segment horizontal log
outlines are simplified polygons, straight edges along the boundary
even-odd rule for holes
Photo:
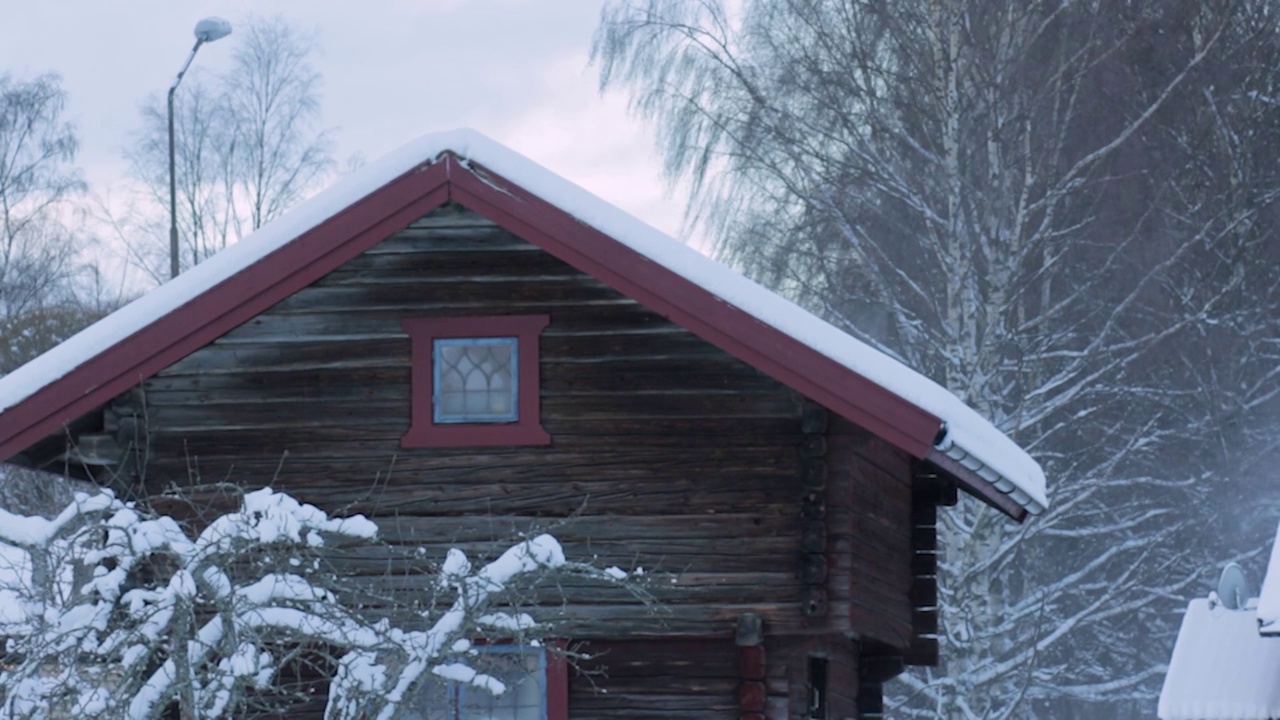
[[[829,632],[831,624],[824,619],[802,617],[798,602],[758,603],[738,603],[693,604],[679,606],[679,612],[663,613],[660,608],[654,611],[637,604],[580,604],[525,608],[535,619],[548,624],[553,634],[565,637],[609,637],[621,639],[679,637],[731,637],[737,616],[745,612],[754,612],[761,615],[772,633],[791,635],[819,635]],[[366,611],[371,618],[387,617],[397,622],[410,622],[417,616],[403,610],[392,611],[370,606]],[[831,613],[848,612],[848,607],[833,608]]]
[[[147,384],[146,393],[150,407],[193,405],[245,405],[275,403],[334,403],[366,401],[402,411],[410,401],[410,369],[406,367],[304,369],[283,373],[189,375],[161,378]],[[563,398],[562,402],[572,402],[571,398],[647,397],[671,403],[714,403],[729,395],[770,396],[790,406],[796,398],[768,378],[749,375],[737,376],[712,372],[676,374],[663,371],[611,372],[609,368],[585,364],[569,367],[573,370],[544,372],[541,393],[544,403],[553,398]]]
[[[576,271],[567,265],[538,254],[514,257],[508,254],[489,253],[467,267],[435,263],[436,257],[423,257],[419,266],[405,269],[388,268],[376,275],[370,270],[339,268],[290,297],[288,308],[296,310],[312,302],[329,306],[333,297],[350,297],[370,300],[373,306],[386,299],[440,301],[459,300],[485,300],[495,305],[542,299],[562,300],[571,297],[586,299],[611,298],[620,299],[626,297],[593,276]]]
[[[911,600],[910,588],[904,589],[881,583],[870,582],[855,575],[851,579],[851,592],[849,600],[853,605],[863,607],[874,614],[887,616],[901,622],[903,626],[911,626],[911,613],[916,607]]]
[[[918,527],[929,527],[936,526],[937,522],[937,506],[929,502],[922,501],[918,493],[913,496],[912,524]]]
[[[920,635],[930,635],[937,634],[939,627],[939,611],[936,609],[917,609],[913,611],[913,619],[912,623],[915,634]]]
[[[410,227],[393,234],[365,251],[360,257],[384,255],[416,255],[473,253],[479,255],[526,253],[532,256],[546,254],[541,249],[494,225],[477,224],[469,227],[460,226],[448,228]]]
[[[931,577],[937,574],[938,562],[938,554],[930,552],[916,552],[911,559],[911,571],[914,576],[927,576]]]
[[[918,552],[935,552],[938,550],[937,533],[936,527],[916,527],[911,530],[912,535],[911,546]]]
[[[583,673],[600,673],[612,677],[649,677],[676,674],[698,677],[717,677],[729,679],[737,677],[736,649],[729,637],[714,638],[655,640],[640,640],[590,639],[583,641],[578,649],[589,657],[578,662]]]
[[[696,585],[655,583],[645,591],[658,608],[648,611],[633,594],[624,588],[598,583],[596,584],[558,584],[555,588],[545,590],[540,596],[546,598],[541,604],[571,607],[587,604],[598,607],[611,606],[630,609],[633,616],[652,611],[666,622],[683,617],[692,608],[712,607],[737,601],[749,592],[754,602],[781,604],[800,601],[795,586],[768,585],[752,590],[750,585]],[[360,577],[359,586],[345,588],[335,594],[344,603],[365,607],[392,604],[413,608],[415,603],[430,607],[431,592],[435,589],[432,575],[392,574]],[[449,601],[442,601],[434,606],[441,611],[448,607]],[[522,598],[530,605],[536,604],[535,595]]]
[[[598,679],[597,686],[603,693],[610,695],[621,694],[640,697],[683,695],[706,698],[721,696],[732,697],[736,690],[737,683],[734,678],[726,677],[691,676],[681,673],[671,673],[666,675],[640,678],[606,676]],[[573,705],[574,697],[571,692],[570,705]]]
[[[839,570],[847,569],[855,593],[867,588],[878,588],[881,592],[906,594],[914,578],[906,564],[906,555],[896,560],[871,550],[863,550],[860,546],[856,546],[856,550],[845,553],[839,552],[833,548],[829,553]]]
[[[748,589],[753,584],[795,595],[799,587],[794,559],[787,554],[786,538],[756,538],[740,540],[736,546],[730,540],[666,541],[660,538],[635,537],[631,539],[602,543],[593,539],[560,538],[568,558],[604,567],[643,568],[647,575],[660,574],[664,576],[641,582],[672,588],[742,586]],[[431,573],[418,568],[435,566],[452,547],[463,550],[473,557],[482,558],[511,542],[457,542],[441,539],[413,547],[416,552],[402,555],[377,548],[358,550],[331,550],[324,553],[327,562],[346,573],[368,575],[413,575],[409,580],[390,579],[388,583],[419,587],[435,580],[418,578]],[[748,554],[757,562],[741,559]]]
[[[347,262],[321,279],[318,284],[333,285],[353,281],[375,281],[380,277],[397,277],[400,281],[435,280],[441,277],[475,277],[487,275],[524,275],[535,276],[548,275],[581,276],[580,272],[548,253],[523,249],[518,245],[510,244],[506,250],[493,247],[486,252],[448,248],[439,243],[423,243],[421,238],[407,238],[393,251],[361,254]],[[494,246],[510,241],[506,238],[491,237]],[[468,242],[467,246],[474,247],[474,242]]]
[[[730,471],[740,469],[745,477],[736,484],[709,478],[693,464],[663,463],[653,467],[607,460],[597,467],[589,466],[590,455],[566,460],[550,453],[543,469],[536,463],[495,458],[489,465],[479,461],[471,464],[400,463],[369,468],[380,476],[361,478],[355,474],[360,465],[322,461],[304,462],[295,455],[284,459],[268,456],[261,462],[226,460],[227,477],[250,487],[247,478],[268,473],[281,476],[280,483],[300,492],[311,492],[350,499],[374,495],[403,499],[418,494],[424,499],[452,493],[500,496],[513,493],[624,495],[632,490],[638,493],[681,494],[704,492],[719,494],[738,492],[772,498],[770,505],[786,503],[792,493],[788,482],[794,476],[786,465],[763,465],[754,467],[742,462],[725,462]],[[219,473],[222,464],[200,454],[196,445],[188,462],[205,473]],[[389,499],[380,511],[412,514]],[[730,512],[714,506],[705,508],[690,508],[688,512]],[[222,477],[204,477],[204,482],[221,481]],[[903,555],[904,565],[909,557],[909,551]],[[591,508],[595,512],[604,512],[603,508]],[[160,468],[166,464],[153,461]]]
[[[878,465],[883,469],[892,473],[900,472],[905,466],[908,470],[912,462],[910,456],[857,424],[835,413],[831,413],[826,434],[830,438],[839,437],[841,445],[850,449],[853,454],[860,455]]]
[[[410,228],[467,227],[482,225],[497,227],[495,222],[456,203],[451,202],[432,210],[428,213],[409,224]]]
[[[218,339],[218,344],[333,342],[407,338],[402,324],[405,319],[441,315],[466,317],[472,315],[486,316],[518,314],[508,307],[487,312],[435,313],[427,311],[408,312],[400,308],[371,307],[366,309],[347,308],[265,313],[241,325]],[[551,338],[563,336],[638,333],[654,336],[686,334],[685,330],[658,315],[633,304],[614,302],[569,305],[554,303],[546,309],[552,320],[538,337]]]
[[[849,617],[853,631],[866,638],[877,640],[896,648],[907,648],[913,636],[909,615],[905,618],[901,614],[884,612],[882,608],[870,607],[854,602],[848,605]]]
[[[297,476],[285,471],[252,473],[239,466],[218,466],[202,461],[194,466],[201,482],[211,482],[231,478],[247,486],[270,484],[278,490],[293,494],[303,501],[331,508],[348,508],[353,512],[380,512],[393,505],[405,514],[451,514],[488,513],[496,509],[516,513],[565,514],[589,507],[598,511],[624,514],[628,510],[645,513],[664,512],[680,513],[695,509],[737,512],[782,507],[788,504],[789,494],[783,486],[760,486],[752,488],[702,487],[696,479],[655,478],[654,482],[640,484],[624,481],[591,482],[579,481],[559,486],[553,483],[483,485],[433,483],[421,488],[370,488],[368,483],[319,487],[311,475]],[[159,466],[154,478],[147,478],[156,491],[176,485],[181,490],[189,473],[178,466]]]
[[[914,608],[936,607],[938,603],[938,596],[936,583],[928,582],[914,583],[910,590],[909,596],[911,604]]]
[[[823,586],[807,585],[802,590],[800,599],[801,611],[806,617],[824,617],[828,615],[828,611],[832,603],[832,599]]]
[[[904,661],[907,665],[918,666],[937,667],[940,662],[940,653],[938,639],[931,637],[914,637],[904,655]]]
[[[333,399],[322,397],[264,402],[200,402],[192,395],[182,405],[154,404],[147,411],[150,427],[172,433],[179,429],[265,429],[334,426],[350,427],[361,425],[380,426],[401,434],[408,426],[409,404],[406,386],[400,398],[373,397]],[[561,423],[583,420],[666,418],[730,418],[753,417],[794,418],[796,414],[795,398],[784,395],[698,392],[685,394],[658,394],[646,395],[614,393],[562,395],[544,395],[541,400],[541,417]]]
[[[267,373],[247,368],[231,373],[163,374],[149,380],[144,384],[146,400],[158,406],[215,400],[262,401],[266,398],[329,397],[401,397],[410,383],[410,364],[389,363],[384,365],[370,365],[297,367],[287,372],[271,369]],[[544,363],[540,381],[544,395],[575,395],[579,393],[624,392],[648,393],[659,392],[676,393],[730,391],[749,393],[772,392],[793,396],[780,383],[737,361],[706,357],[702,359],[644,360],[616,359],[599,363]],[[813,470],[817,484],[822,483],[822,467]]]
[[[794,418],[663,418],[575,420],[544,418],[543,425],[552,435],[552,447],[619,446],[656,447],[701,446],[758,447],[788,444],[799,435],[791,434],[798,429]],[[422,449],[403,449],[399,444],[407,423],[382,426],[282,428],[273,430],[265,444],[263,434],[254,428],[216,428],[212,427],[182,428],[150,427],[153,456],[163,456],[177,450],[176,457],[183,457],[183,447],[197,438],[208,453],[217,454],[220,447],[234,454],[242,453],[247,448],[256,448],[258,453],[278,454],[282,450],[298,453],[319,446],[327,446],[335,457],[360,457],[381,456],[385,463],[402,454],[426,452]]]
[[[220,341],[201,349],[162,372],[161,376],[218,372],[235,374],[280,372],[298,370],[388,367],[407,368],[412,364],[409,338],[367,332],[358,336],[337,336],[326,338],[309,335],[278,337],[274,340]],[[642,332],[544,336],[540,343],[540,356],[542,364],[562,362],[604,362],[614,360],[653,361],[726,358],[721,351],[689,333]]]
[[[780,513],[722,513],[712,514],[692,512],[678,515],[612,515],[580,514],[564,518],[500,515],[487,515],[479,517],[419,517],[400,514],[390,517],[375,517],[384,538],[393,538],[396,543],[419,544],[437,538],[447,538],[461,542],[498,541],[543,531],[552,533],[562,540],[652,535],[671,540],[700,540],[718,538],[744,538],[792,535],[797,523],[796,518]]]
[[[695,695],[663,694],[619,695],[603,692],[582,691],[571,693],[569,700],[570,718],[626,717],[630,720],[704,720],[740,720],[736,697],[732,693],[724,699]]]
[[[404,317],[455,316],[509,314],[541,314],[574,313],[595,314],[610,313],[619,309],[637,312],[646,312],[638,303],[628,298],[599,291],[597,295],[588,298],[579,293],[569,296],[530,297],[503,303],[467,296],[450,299],[417,297],[411,298],[384,297],[362,305],[342,304],[363,292],[364,288],[328,288],[323,296],[292,304],[283,301],[269,310],[273,314],[292,314],[309,315],[319,312],[362,314],[368,312],[396,313]]]

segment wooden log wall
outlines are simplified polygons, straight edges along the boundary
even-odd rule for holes
[[[742,663],[733,636],[715,639],[674,639],[654,641],[594,641],[583,644],[582,648],[595,657],[581,664],[579,671],[570,677],[569,716],[584,720],[599,718],[649,720],[737,720],[744,716],[741,709]],[[765,692],[762,716],[781,720],[788,717],[789,687],[788,665],[772,659],[790,646],[775,644],[767,637],[760,654],[768,658],[760,684]]]
[[[794,681],[818,638],[825,637],[842,708],[858,698],[858,662],[847,657],[848,632],[904,650],[912,641],[912,481],[910,459],[873,436],[573,268],[464,209],[449,207],[428,215],[297,294],[162,372],[108,407],[125,442],[142,454],[131,467],[141,492],[156,501],[176,487],[216,512],[231,506],[218,483],[250,488],[269,485],[332,511],[369,514],[400,553],[333,550],[335,570],[367,579],[368,601],[421,598],[434,581],[421,557],[441,559],[450,546],[483,557],[521,533],[550,528],[572,558],[648,571],[657,613],[616,588],[569,582],[534,613],[556,624],[556,633],[603,648],[608,677],[580,675],[571,682],[573,717],[739,718],[742,668],[732,635],[740,616],[758,615],[766,628],[764,689],[766,717],[795,717]],[[410,344],[400,324],[406,317],[547,313],[552,318],[540,341],[541,420],[553,441],[548,447],[401,448],[410,410]]]
[[[455,543],[482,554],[513,533],[553,523],[570,556],[679,576],[654,591],[668,611],[656,617],[622,592],[578,587],[552,611],[574,620],[573,635],[663,634],[729,635],[742,612],[758,612],[777,632],[819,632],[824,628],[803,613],[800,568],[801,399],[796,393],[582,273],[470,212],[454,207],[431,214],[143,384],[139,402],[121,401],[113,412],[145,419],[148,454],[142,482],[150,493],[222,482],[254,487],[268,484],[322,507],[373,515],[393,542],[420,545],[437,557]],[[410,347],[400,322],[407,317],[537,313],[552,317],[541,338],[541,418],[553,441],[549,447],[400,448],[410,415]],[[382,558],[340,558],[346,568],[375,580],[389,571]],[[426,575],[404,575],[391,568],[398,594],[413,595],[431,583]]]
[[[847,622],[847,630],[897,648],[907,649],[913,637],[913,609],[912,592],[914,587],[912,531],[913,515],[911,458],[846,419],[831,415],[827,429],[828,505],[829,554],[832,560],[832,577],[829,586],[833,604],[848,609],[843,618],[833,618],[833,622]]]

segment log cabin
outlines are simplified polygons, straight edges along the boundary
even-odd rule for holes
[[[909,665],[938,663],[936,510],[967,492],[1020,522],[1046,507],[1045,480],[1040,466],[995,427],[940,386],[759,285],[632,217],[479,133],[462,130],[425,136],[352,174],[242,241],[123,308],[0,381],[0,459],[79,477],[158,505],[174,488],[195,493],[213,480],[276,488],[328,509],[362,513],[378,521],[386,538],[442,552],[453,543],[474,549],[551,521],[569,556],[671,574],[658,588],[659,614],[626,595],[572,587],[552,610],[555,631],[597,657],[598,666],[569,670],[544,661],[532,718],[879,718],[882,684]]]

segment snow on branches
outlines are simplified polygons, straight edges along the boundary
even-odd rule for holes
[[[184,718],[239,717],[247,707],[262,708],[286,692],[277,686],[282,673],[306,653],[323,649],[332,674],[326,718],[390,718],[415,701],[421,685],[435,677],[501,694],[504,683],[486,673],[471,640],[493,636],[531,642],[539,626],[532,617],[514,609],[515,591],[553,573],[574,573],[610,583],[625,582],[615,573],[567,561],[557,540],[546,533],[519,541],[490,563],[474,566],[461,551],[453,548],[435,571],[439,590],[427,602],[400,613],[370,612],[352,599],[363,591],[349,574],[333,572],[325,561],[325,549],[380,547],[375,524],[362,516],[335,519],[319,509],[267,488],[243,495],[239,510],[218,517],[198,533],[188,534],[174,518],[148,513],[107,493],[79,495],[54,519],[19,516],[0,510],[0,555],[14,559],[0,602],[0,634],[7,638],[0,682],[5,717],[158,718],[171,706],[181,706]]]

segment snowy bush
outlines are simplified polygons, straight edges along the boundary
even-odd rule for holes
[[[616,583],[618,574],[566,561],[558,541],[546,533],[519,541],[490,563],[474,566],[462,551],[452,549],[435,570],[438,591],[422,605],[397,613],[369,613],[348,599],[362,591],[358,581],[327,566],[324,553],[335,546],[386,549],[377,539],[377,526],[362,516],[334,518],[287,495],[264,489],[244,495],[239,510],[218,517],[197,533],[188,533],[172,517],[150,514],[109,494],[80,494],[54,519],[19,516],[0,510],[0,556],[9,561],[0,597],[0,631],[6,639],[6,656],[0,678],[4,717],[157,718],[176,704],[186,718],[240,717],[249,708],[262,710],[281,697],[280,675],[306,653],[322,649],[333,673],[326,712],[327,718],[391,718],[413,701],[421,684],[435,676],[500,694],[504,684],[484,672],[469,641],[482,636],[527,639],[538,629],[534,619],[513,607],[516,591],[551,573],[574,573]]]

